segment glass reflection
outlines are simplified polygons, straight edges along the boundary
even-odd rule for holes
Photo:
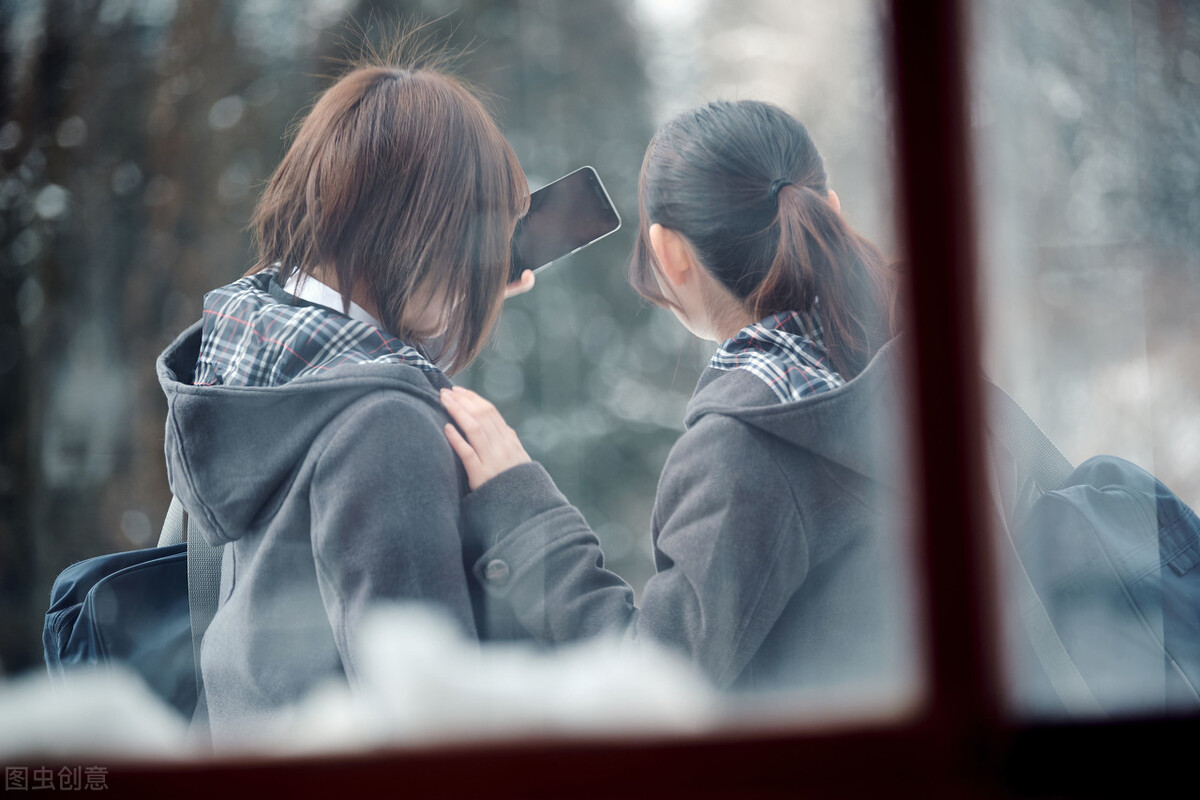
[[[1164,3],[1080,4],[1076,3],[981,3],[975,10],[974,119],[979,171],[987,371],[1037,420],[1074,466],[1102,453],[1129,459],[1158,478],[1185,503],[1200,501],[1200,474],[1196,459],[1200,433],[1200,330],[1194,308],[1200,294],[1195,188],[1200,178],[1196,145],[1200,16],[1194,6]],[[1108,463],[1072,480],[1092,482],[1040,504],[1041,523],[1022,525],[1021,470],[1001,477],[1023,564],[1039,596],[1033,598],[1005,535],[998,534],[997,550],[1004,565],[1011,701],[1026,713],[1054,716],[1141,713],[1196,707],[1200,670],[1191,651],[1198,635],[1187,608],[1197,595],[1191,553],[1197,545],[1192,518],[1150,478]],[[1083,526],[1070,508],[1093,510],[1099,524]],[[1001,473],[1013,465],[1000,453]]]
[[[162,462],[163,409],[151,364],[174,335],[200,316],[202,294],[242,274],[248,264],[245,220],[286,144],[280,137],[335,70],[350,21],[376,35],[366,20],[386,4],[317,0],[302,3],[246,2],[233,9],[170,2],[132,3],[108,0],[86,15],[52,13],[53,4],[21,3],[0,10],[11,67],[14,117],[0,125],[0,268],[5,300],[0,321],[0,372],[5,410],[2,436],[13,456],[0,467],[0,577],[8,588],[0,645],[10,675],[40,669],[38,634],[46,587],[63,566],[79,558],[148,544],[170,499]],[[462,380],[495,401],[529,450],[596,531],[609,568],[629,582],[638,600],[655,568],[650,537],[655,489],[669,452],[683,430],[685,407],[713,348],[694,339],[665,310],[649,308],[628,286],[625,269],[636,229],[637,168],[654,127],[674,113],[718,96],[771,100],[803,119],[817,140],[848,220],[886,252],[894,250],[890,216],[891,178],[875,3],[826,4],[755,0],[741,4],[635,2],[483,4],[407,3],[401,14],[452,14],[436,31],[457,47],[479,39],[460,70],[495,96],[496,112],[534,186],[587,162],[600,170],[627,224],[621,232],[540,275],[536,290],[509,301],[494,344]],[[876,711],[889,712],[911,700],[913,655],[906,650]],[[907,536],[905,499],[891,490],[875,521],[881,536]],[[894,635],[899,650],[912,644],[905,585],[898,586]],[[894,565],[897,583],[905,584],[907,563]]]

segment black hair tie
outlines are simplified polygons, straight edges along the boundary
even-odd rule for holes
[[[781,178],[773,181],[770,187],[769,192],[770,197],[773,202],[777,202],[779,193],[785,186],[793,185],[792,182]]]

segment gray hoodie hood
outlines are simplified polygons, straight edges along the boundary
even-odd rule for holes
[[[840,387],[793,402],[779,403],[758,378],[743,370],[726,371],[706,369],[687,408],[685,423],[689,428],[706,415],[717,414],[731,417],[879,483],[894,488],[907,449],[894,446],[897,433],[905,430],[905,402],[903,340],[897,337],[882,347],[860,375]],[[895,398],[889,403],[876,402],[879,397]]]
[[[200,527],[211,544],[220,545],[264,528],[285,495],[314,439],[352,405],[372,393],[384,390],[404,392],[442,414],[437,390],[451,383],[438,371],[428,371],[403,363],[342,363],[335,370],[303,375],[276,385],[194,385],[203,337],[225,334],[207,318],[182,333],[157,361],[157,374],[168,403],[165,450],[170,487],[189,513],[207,523]],[[252,337],[262,348],[237,350],[237,360],[256,362],[262,374],[279,376],[272,359],[282,362],[295,357],[295,350]],[[275,312],[285,315],[310,311],[303,305],[292,308],[280,306]],[[345,319],[322,308],[319,312]]]

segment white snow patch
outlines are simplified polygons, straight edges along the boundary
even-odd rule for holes
[[[228,745],[233,749],[257,748],[276,752],[337,750],[391,744],[484,739],[517,734],[545,733],[584,735],[598,733],[691,732],[706,728],[717,713],[717,695],[688,661],[645,642],[634,646],[617,639],[597,639],[544,651],[526,643],[479,643],[460,635],[451,619],[427,606],[415,604],[379,607],[364,622],[357,651],[358,685],[354,691],[339,683],[324,684],[294,708],[247,726],[252,735]]]
[[[263,718],[246,719],[243,736],[215,743],[216,752],[276,754],[342,751],[391,745],[424,744],[548,732],[571,735],[701,731],[711,725],[718,711],[717,695],[689,662],[651,644],[601,638],[545,651],[527,643],[480,643],[461,635],[450,617],[423,604],[378,607],[363,623],[356,652],[357,684],[353,691],[345,682],[329,681],[299,703]],[[132,756],[137,759],[199,755],[187,721],[154,695],[135,674],[118,668],[75,672],[65,685],[34,675],[0,684],[0,757],[95,754]]]
[[[83,754],[104,756],[129,755],[142,759],[178,756],[188,751],[188,724],[180,715],[151,692],[137,675],[117,666],[107,670],[77,670],[66,684],[52,683],[47,676],[35,674],[0,683],[0,760],[11,761],[13,756],[34,755],[39,757]]]

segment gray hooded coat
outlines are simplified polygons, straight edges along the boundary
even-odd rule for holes
[[[506,603],[535,638],[556,643],[614,630],[632,638],[650,638],[688,655],[721,689],[768,690],[842,686],[881,688],[902,684],[912,676],[912,617],[907,586],[901,401],[899,345],[885,345],[861,375],[841,387],[794,402],[779,403],[766,384],[746,370],[706,370],[687,409],[686,430],[668,456],[660,481],[651,525],[657,574],[648,581],[636,606],[631,588],[604,567],[598,540],[538,463],[522,464],[495,477],[463,500],[469,540],[483,552],[473,569],[495,602]]]
[[[201,666],[213,740],[253,732],[259,716],[296,702],[322,680],[344,676],[353,686],[357,679],[355,635],[364,614],[374,602],[420,600],[441,605],[469,636],[505,636],[503,625],[478,605],[483,590],[469,585],[467,566],[477,556],[462,550],[459,502],[466,489],[465,477],[442,432],[447,419],[437,394],[450,381],[410,349],[389,340],[398,353],[380,353],[381,332],[329,309],[283,296],[271,272],[245,278],[206,297],[205,319],[185,332],[160,356],[157,373],[168,403],[165,448],[171,489],[190,515],[190,531],[223,548],[219,606],[201,645]]]

